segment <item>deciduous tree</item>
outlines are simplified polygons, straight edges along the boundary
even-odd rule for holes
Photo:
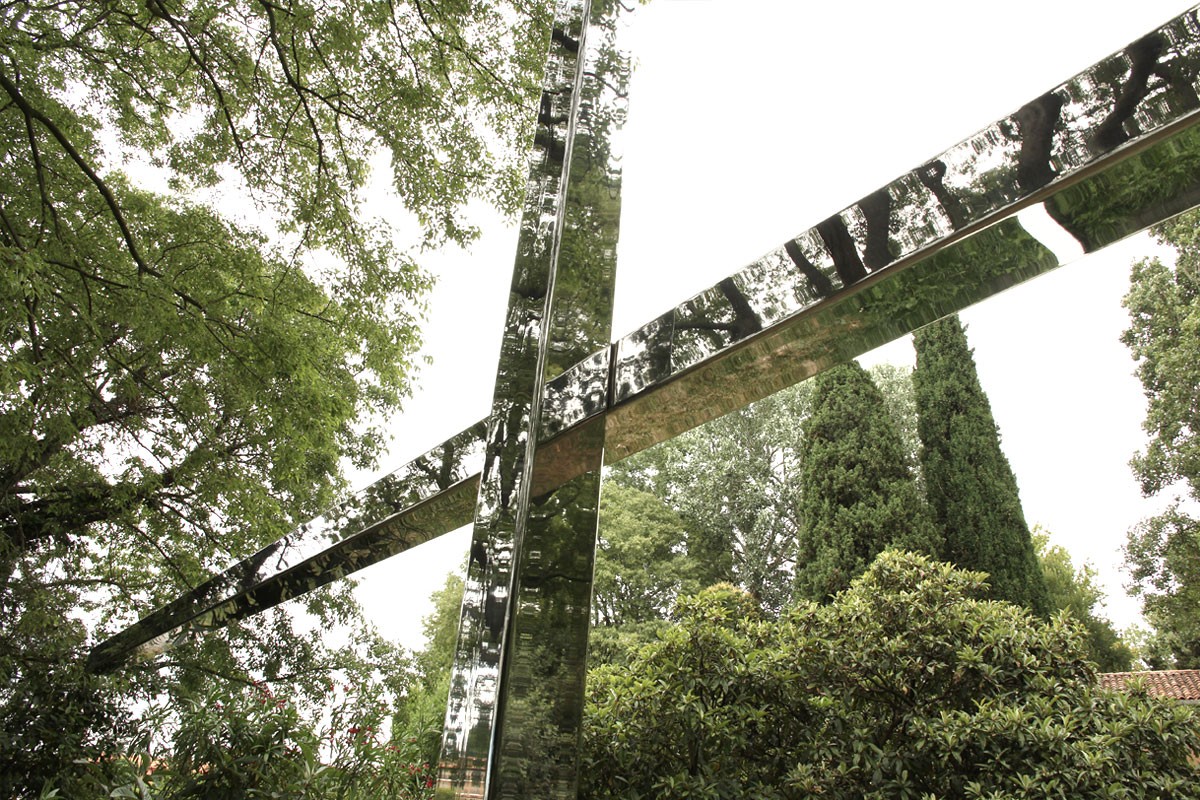
[[[100,683],[71,670],[89,645],[327,507],[341,486],[342,460],[369,464],[384,440],[376,417],[396,410],[408,391],[427,276],[397,243],[397,226],[371,217],[364,203],[373,163],[384,164],[395,191],[390,212],[412,247],[471,240],[463,208],[474,198],[514,209],[524,180],[516,169],[549,28],[546,3],[517,0],[324,3],[301,0],[67,0],[53,3],[0,3],[0,478],[0,634],[5,644],[0,702],[2,757],[20,761],[21,784],[0,789],[4,797],[66,787],[63,765],[99,764],[122,720],[119,702],[173,690],[197,696],[202,674],[220,681],[291,680],[304,703],[320,703],[329,670],[347,669],[371,682],[391,679],[361,668],[380,645],[367,630],[339,649],[280,613],[232,627],[228,635],[179,646],[164,673],[139,665]],[[346,587],[319,591],[306,600],[323,629],[360,621]],[[70,703],[33,702],[42,690],[64,692]],[[34,765],[32,754],[62,754]],[[69,609],[52,620],[44,608]]]
[[[592,606],[593,625],[614,626],[666,618],[678,594],[695,592],[700,587],[696,578],[697,563],[685,553],[686,534],[682,519],[656,496],[613,482],[602,488],[599,538],[597,549]]]
[[[1089,656],[1103,672],[1121,672],[1130,670],[1133,660],[1133,653],[1107,619],[1101,613],[1105,595],[1097,584],[1095,571],[1088,563],[1077,568],[1066,548],[1051,543],[1051,534],[1035,525],[1032,533],[1039,564],[1046,584],[1049,607],[1052,612],[1065,612],[1083,627],[1085,632],[1085,646]]]
[[[1132,322],[1122,338],[1138,363],[1137,371],[1147,398],[1147,414],[1143,426],[1151,438],[1145,450],[1131,462],[1144,494],[1172,498],[1172,505],[1165,512],[1142,522],[1130,532],[1125,554],[1135,592],[1142,595],[1146,618],[1154,627],[1158,641],[1155,649],[1179,666],[1200,667],[1200,572],[1200,524],[1195,509],[1200,496],[1200,335],[1200,216],[1191,211],[1155,229],[1156,238],[1178,250],[1174,267],[1152,258],[1133,264],[1130,290],[1124,301]]]
[[[613,466],[611,481],[654,494],[680,515],[686,534],[685,548],[694,565],[694,575],[700,585],[734,581],[778,609],[791,597],[791,564],[798,521],[797,509],[800,421],[808,413],[810,386],[803,383],[743,409],[737,410]]]

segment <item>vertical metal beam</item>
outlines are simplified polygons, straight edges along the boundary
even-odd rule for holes
[[[181,629],[216,627],[274,605],[464,523],[469,518],[477,463],[485,459],[475,507],[476,523],[448,710],[439,796],[574,798],[600,459],[617,460],[1058,265],[1053,253],[1022,228],[1014,213],[1037,202],[1090,252],[1200,202],[1200,25],[1195,8],[778,248],[608,348],[621,173],[613,140],[622,120],[627,66],[616,45],[620,3],[608,0],[560,0],[542,98],[492,415],[411,464],[100,645],[88,660],[93,671],[112,670],[147,642]]]
[[[540,473],[533,497],[538,423],[544,383],[607,344],[610,335],[621,178],[612,136],[623,122],[627,63],[615,42],[622,5],[608,0],[562,0],[556,12],[531,159],[526,200],[487,437],[439,769],[438,797],[574,798],[577,785],[577,749],[582,713],[587,635],[603,447],[603,425],[581,439],[575,457],[585,462],[583,472],[569,481]]]

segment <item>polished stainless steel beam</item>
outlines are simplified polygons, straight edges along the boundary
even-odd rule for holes
[[[1200,23],[1194,8],[813,227],[613,344],[588,351],[596,331],[572,335],[569,291],[558,309],[559,326],[533,361],[543,388],[512,415],[498,412],[312,522],[99,646],[92,652],[93,669],[111,669],[154,638],[192,627],[208,628],[253,613],[471,521],[473,500],[506,495],[515,472],[489,490],[484,449],[514,419],[536,427],[520,457],[528,507],[511,511],[514,521],[544,510],[546,520],[565,519],[577,507],[554,498],[565,485],[589,498],[592,488],[571,483],[595,473],[597,452],[610,464],[1060,265],[1057,255],[1022,226],[1023,213],[1047,215],[1091,252],[1200,203]],[[464,639],[460,646],[474,671],[461,702],[474,704],[464,725],[447,729],[466,736],[499,693],[510,692],[520,727],[541,714],[562,722],[562,741],[570,741],[578,696],[550,708],[519,684],[531,678],[500,679],[503,653],[527,671],[536,661],[506,650],[506,634],[523,631],[519,614],[508,614],[508,591],[533,599],[552,573],[537,563],[547,549],[520,551],[515,528],[471,551],[480,589],[464,608],[464,625],[497,626],[496,634]],[[547,620],[575,615],[588,589],[587,564],[573,562],[566,589],[550,605],[530,605],[533,630],[545,630]],[[488,770],[485,755],[508,746],[489,718],[479,746],[449,743],[460,769]],[[538,796],[570,796],[570,779],[556,773],[545,778],[556,785]],[[514,573],[494,573],[505,553],[504,571],[523,558],[529,571],[525,587]],[[446,778],[445,784],[465,797],[484,781]],[[615,220],[596,229],[600,250],[615,242]],[[542,152],[569,144],[539,125]],[[554,658],[573,660],[579,644],[563,641]],[[555,47],[579,46],[567,28],[559,28]],[[536,242],[548,217],[526,218]],[[588,237],[580,234],[575,258],[587,264]],[[562,125],[561,115],[543,104],[546,124]],[[557,312],[538,304],[538,327]],[[529,294],[535,305],[545,300],[546,286]],[[577,211],[575,226],[591,222],[590,212]],[[562,8],[582,11],[580,2],[564,2]],[[521,751],[528,743],[518,737],[511,749]]]
[[[538,431],[546,455],[533,478],[538,495],[581,473],[574,443],[602,426],[606,432],[605,462],[611,463],[780,389],[1061,264],[1054,254],[1021,226],[1017,212],[1038,205],[1091,252],[1200,203],[1200,134],[1195,129],[1200,107],[1200,25],[1194,8],[768,253],[712,287],[546,381]],[[278,585],[281,600],[313,587],[309,576],[318,561],[343,576],[471,520],[461,503],[433,501],[453,486],[476,479],[482,462],[484,422],[479,422],[304,526],[95,648],[90,664],[97,669],[112,668],[146,642],[188,624],[206,628],[266,607],[252,601],[259,586]],[[355,537],[406,529],[406,514],[443,507],[447,514],[369,555]],[[1098,76],[1121,76],[1117,86]]]
[[[470,522],[483,460],[483,422],[479,422],[352,496],[324,514],[308,522],[92,649],[87,668],[98,673],[113,670],[147,646],[190,630],[212,629],[268,608],[368,566]]]
[[[546,381],[537,435],[546,458],[535,466],[534,492],[543,493],[587,469],[576,457],[577,443],[604,426],[608,464],[806,378],[1061,264],[1054,254],[1021,226],[1018,211],[1039,205],[1090,253],[1200,203],[1200,24],[1193,8],[859,201],[782,244],[753,263]],[[481,469],[485,422],[479,422],[331,510],[92,650],[91,667],[111,669],[148,641],[184,626],[212,627],[263,608],[264,596],[286,599],[323,583],[326,571],[338,578],[471,521],[454,492],[469,492]]]
[[[578,737],[581,724],[604,431],[572,439],[572,475],[538,488],[535,476],[563,472],[552,464],[557,450],[541,448],[537,432],[546,382],[609,343],[621,193],[619,133],[625,118],[629,65],[620,40],[630,11],[610,0],[559,0],[531,157],[527,192],[488,427],[447,708],[439,770],[437,797],[574,798],[578,780]]]

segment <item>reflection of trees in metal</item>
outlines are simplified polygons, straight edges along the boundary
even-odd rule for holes
[[[472,495],[482,456],[482,421],[353,495],[323,515],[301,525],[293,531],[96,647],[88,660],[94,670],[114,669],[132,649],[164,632],[184,628],[212,628],[249,615],[296,596],[465,524],[470,512],[464,515],[463,498]]]
[[[951,191],[947,188],[944,182],[947,172],[946,163],[940,159],[936,159],[914,170],[914,174],[923,187],[929,190],[937,204],[946,215],[953,229],[958,229],[965,226],[969,217],[969,213],[961,200]]]
[[[979,133],[810,229],[730,278],[681,305],[673,312],[669,330],[662,317],[618,343],[615,398],[619,403],[682,372],[754,332],[807,309],[880,271],[910,260],[955,235],[979,229],[1039,191],[1110,154],[1115,147],[1126,147],[1157,129],[1171,128],[1199,107],[1195,85],[1200,62],[1197,15],[1193,10],[1039,97]],[[1081,193],[1065,189],[1049,208],[1087,246],[1091,235],[1059,209]],[[1170,203],[1155,201],[1155,211],[1126,217],[1129,225],[1144,227],[1161,211],[1195,202],[1178,189]],[[1139,181],[1141,194],[1154,191],[1152,182]],[[1189,171],[1175,183],[1194,181]]]
[[[532,499],[531,479],[539,469],[537,421],[543,412],[583,416],[607,404],[609,331],[619,210],[620,171],[611,136],[623,121],[628,67],[615,45],[619,4],[593,4],[587,36],[581,34],[587,3],[570,0],[559,9],[530,170],[530,198],[522,227],[480,488],[453,680],[466,694],[449,704],[438,791],[499,797],[574,795],[576,733],[582,713],[582,692],[603,437],[580,437],[570,453],[576,478],[553,478],[548,494]]]
[[[547,341],[546,380],[551,380],[608,343],[619,224],[621,180],[620,153],[615,149],[614,134],[625,122],[629,64],[615,48],[612,17],[599,12],[594,2],[587,46],[588,72],[581,86],[579,110],[571,152],[571,164]]]
[[[1188,129],[1199,109],[1200,25],[1193,10],[807,231],[618,342],[610,363],[607,327],[611,274],[617,234],[619,181],[610,136],[622,117],[625,79],[610,35],[619,5],[595,3],[600,24],[584,49],[590,83],[583,83],[578,134],[570,136],[571,79],[578,47],[582,0],[563,0],[534,144],[493,414],[486,434],[479,425],[104,644],[93,653],[94,666],[112,666],[143,642],[186,621],[216,625],[339,577],[448,529],[447,523],[468,517],[479,472],[476,516],[486,530],[473,541],[446,726],[444,787],[482,793],[493,743],[512,766],[502,768],[496,794],[560,796],[571,792],[583,653],[579,624],[586,625],[596,471],[603,447],[613,461],[779,389],[1057,265],[1054,256],[1008,215],[1036,197],[1091,251],[1200,201],[1200,132]],[[557,245],[561,272],[554,287],[546,269]],[[568,161],[573,177],[559,209],[562,168]],[[539,437],[546,440],[534,462],[528,456]],[[547,314],[545,302],[553,289],[555,307]]]
[[[490,797],[574,797],[577,779],[576,748],[581,721],[585,660],[603,447],[603,427],[595,435],[577,437],[567,456],[573,476],[547,474],[546,463],[559,461],[550,449],[534,452],[520,545],[516,550],[511,600],[497,703]],[[579,113],[572,147],[548,329],[542,354],[546,378],[567,377],[566,370],[576,363],[573,408],[582,415],[607,404],[608,355],[620,203],[620,167],[613,136],[624,120],[628,61],[616,46],[622,6],[593,2],[584,51]],[[569,410],[553,406],[555,383],[549,384],[544,414]],[[545,494],[537,486],[548,481]]]
[[[1051,161],[1055,129],[1059,123],[1063,105],[1063,98],[1054,92],[1050,92],[1025,105],[1013,115],[1012,120],[1016,125],[1016,130],[1008,129],[1008,134],[1021,143],[1016,163],[1016,186],[1024,192],[1029,193],[1047,184],[1058,175]]]
[[[1070,186],[1046,202],[1047,212],[1081,243],[1086,252],[1092,252],[1176,214],[1200,204],[1200,132],[1191,129],[1133,158],[1126,160],[1107,171]]]
[[[807,281],[814,300],[829,296],[833,293],[833,283],[819,270],[811,262],[800,247],[798,240],[790,240],[784,244],[785,252]]]

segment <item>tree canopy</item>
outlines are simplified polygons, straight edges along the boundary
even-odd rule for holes
[[[1135,592],[1142,594],[1145,616],[1156,631],[1158,641],[1151,649],[1160,654],[1161,666],[1200,667],[1200,524],[1196,510],[1200,497],[1200,365],[1200,214],[1192,211],[1153,229],[1158,241],[1175,246],[1178,255],[1174,267],[1152,258],[1133,264],[1130,290],[1124,301],[1132,322],[1122,337],[1134,357],[1147,400],[1147,411],[1143,426],[1150,438],[1145,451],[1135,456],[1131,463],[1145,495],[1167,498],[1172,504],[1162,513],[1143,521],[1130,532],[1125,553]]]
[[[790,595],[789,571],[797,522],[795,484],[799,436],[797,421],[807,414],[811,391],[804,383],[744,408],[730,413],[614,465],[609,481],[652,493],[680,515],[685,528],[685,549],[695,566],[695,576],[700,586],[729,581],[742,585],[774,605],[782,605]]]
[[[1097,585],[1095,569],[1089,564],[1077,567],[1066,549],[1053,543],[1049,532],[1037,526],[1031,531],[1040,569],[1046,584],[1049,609],[1054,612],[1065,612],[1085,629],[1084,643],[1088,654],[1102,672],[1127,672],[1133,664],[1133,652],[1122,640],[1110,621],[1101,614],[1104,598],[1102,589]]]
[[[163,669],[138,664],[111,678],[85,677],[77,667],[87,646],[324,509],[342,486],[343,460],[368,465],[384,442],[377,418],[398,408],[410,388],[427,277],[416,262],[419,247],[472,239],[465,208],[476,199],[514,210],[523,187],[523,144],[549,29],[548,3],[514,0],[327,3],[304,0],[69,0],[0,4],[0,537],[0,756],[3,797],[57,790],[84,796],[84,773],[116,769],[112,756],[130,743],[131,705],[140,698],[175,697],[164,732],[201,723],[208,690],[231,696],[248,680],[269,680],[313,731],[331,701],[329,674],[346,674],[394,699],[407,667],[363,622],[345,584],[305,598],[318,627],[311,631],[282,611],[232,626],[227,635],[179,645]],[[375,217],[364,201],[379,163],[393,188],[388,222]],[[344,644],[319,634],[344,625],[353,632]],[[370,665],[374,657],[396,669],[385,675]]]
[[[685,553],[685,528],[679,516],[654,495],[616,483],[605,485],[601,495],[599,535],[593,588],[592,615],[595,626],[608,626],[642,623],[667,617],[678,594],[695,592],[700,587],[696,578],[697,563]]]
[[[337,11],[303,2],[164,2],[9,4],[0,10],[0,250],[6,267],[0,285],[3,328],[0,511],[6,546],[18,553],[53,535],[68,538],[115,529],[158,541],[177,529],[203,542],[231,518],[260,542],[291,521],[328,504],[340,457],[368,460],[379,445],[379,432],[354,424],[369,414],[395,409],[407,390],[422,294],[429,284],[411,257],[396,250],[389,227],[366,217],[361,203],[375,152],[391,153],[393,184],[427,244],[471,237],[460,215],[465,201],[478,195],[512,207],[518,183],[487,137],[511,145],[523,125],[543,15],[507,4],[360,3]],[[139,159],[165,170],[174,193],[166,197],[138,188],[121,170]],[[212,210],[232,193],[244,196],[270,225],[263,230],[235,224]]]

